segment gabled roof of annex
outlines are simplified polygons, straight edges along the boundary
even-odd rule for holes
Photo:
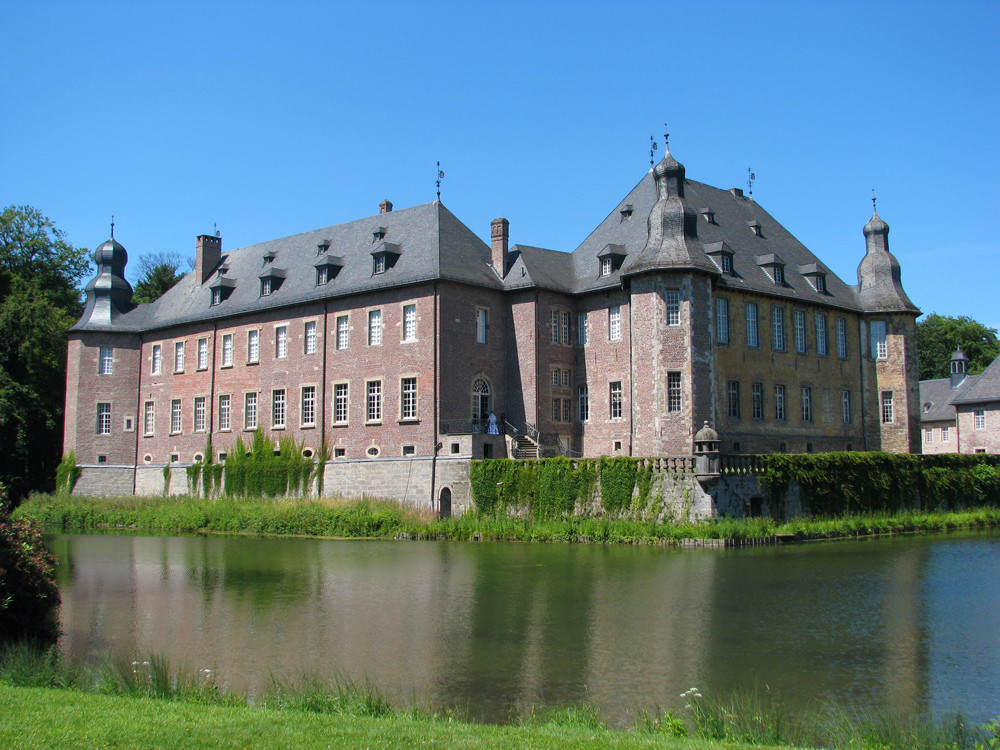
[[[955,405],[965,405],[990,402],[1000,402],[1000,357],[997,357],[981,374],[969,377],[977,379],[967,387],[963,388],[958,396],[952,400]]]

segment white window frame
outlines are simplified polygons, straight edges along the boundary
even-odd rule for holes
[[[206,397],[202,396],[194,397],[193,408],[193,424],[194,432],[204,432],[206,429],[206,418],[207,412]]]
[[[286,324],[275,326],[275,359],[286,359],[288,356],[288,328]]]
[[[608,332],[610,341],[618,341],[622,340],[621,320],[621,305],[613,305],[608,308]]]
[[[667,374],[667,412],[681,412],[683,405],[682,376],[680,371],[669,371]]]
[[[488,334],[489,322],[488,324],[489,313],[488,309],[483,307],[476,307],[475,311],[476,317],[476,344],[488,344]]]
[[[680,294],[679,290],[665,290],[664,294],[665,306],[665,313],[666,325],[671,326],[680,326]]]
[[[144,413],[143,432],[144,436],[153,436],[155,433],[155,401],[146,401],[144,404]]]
[[[248,329],[247,348],[247,360],[248,364],[255,364],[259,363],[260,353],[260,329]]]
[[[793,311],[795,346],[795,350],[797,354],[807,354],[807,346],[806,319],[805,312],[798,310]]]
[[[589,422],[589,387],[584,383],[583,385],[578,386],[578,417],[580,422]]]
[[[333,384],[333,425],[344,425],[349,423],[349,396],[350,392],[349,383],[345,382],[338,382]]]
[[[231,426],[232,399],[230,394],[219,394],[218,427],[219,431],[231,431]]]
[[[200,371],[208,369],[208,342],[207,338],[198,338],[196,344],[196,369]]]
[[[300,418],[302,427],[313,427],[316,423],[316,392],[317,390],[315,385],[303,385],[300,390]]]
[[[113,364],[114,360],[113,347],[107,346],[99,346],[98,369],[98,375],[113,375]]]
[[[368,310],[368,325],[367,334],[368,346],[378,346],[382,345],[383,338],[382,311],[381,309]]]
[[[786,405],[786,397],[787,391],[784,384],[776,384],[774,388],[775,402],[775,421],[786,421],[787,416]]]
[[[933,428],[929,427],[924,429],[924,440],[925,444],[933,444]]]
[[[170,434],[172,435],[181,434],[183,428],[182,417],[182,403],[180,399],[171,399],[170,426]]]
[[[813,423],[812,387],[802,386],[800,392],[801,396],[802,416],[802,423]]]
[[[256,430],[259,425],[259,394],[256,390],[244,393],[244,430]]]
[[[341,351],[349,349],[349,328],[350,324],[348,315],[342,315],[336,317],[336,349]]]
[[[111,435],[112,410],[112,406],[111,402],[98,402],[96,406],[96,435]]]
[[[950,430],[948,426],[941,426],[941,442],[944,443],[949,442],[950,438]]]
[[[222,335],[222,349],[221,356],[222,358],[221,367],[232,367],[234,359],[234,337],[232,333],[228,333]]]
[[[784,319],[784,308],[779,306],[772,307],[772,350],[782,352],[787,351],[787,343],[785,334]]]
[[[721,296],[716,299],[716,344],[729,345],[730,341],[729,310],[729,299]]]
[[[418,388],[416,376],[406,376],[400,378],[400,419],[404,421],[412,421],[417,419],[418,415]]]
[[[554,344],[559,344],[559,311],[554,309],[550,310],[550,342]]]
[[[843,359],[847,359],[848,355],[846,319],[838,316],[835,321],[838,358]]]
[[[152,344],[151,359],[151,375],[159,375],[162,371],[162,344]]]
[[[974,424],[974,430],[984,430],[986,426],[986,413],[985,409],[973,410]]]
[[[589,340],[588,317],[586,312],[582,312],[577,314],[578,338],[578,346],[583,347],[588,344]]]
[[[870,351],[872,359],[877,360],[884,360],[888,358],[887,332],[887,326],[886,321],[871,321],[869,326],[870,340]]]
[[[367,424],[377,424],[382,422],[382,406],[383,392],[381,379],[374,379],[370,380],[366,380],[366,410],[365,415]]]
[[[184,341],[174,342],[174,373],[184,373],[185,357],[185,348]]]
[[[745,307],[746,317],[747,348],[760,348],[759,323],[758,306],[756,303],[748,302]]]
[[[882,391],[880,400],[881,404],[881,424],[894,424],[894,395],[892,391]]]
[[[560,311],[560,342],[562,345],[569,346],[571,342],[570,331],[570,313],[567,311]]]
[[[402,327],[402,342],[412,342],[417,341],[417,315],[416,304],[403,304],[402,311],[403,324]]]
[[[304,355],[311,355],[317,353],[317,322],[313,320],[304,322]]]
[[[826,315],[822,314],[815,314],[814,318],[815,326],[816,354],[820,356],[827,356],[828,352],[827,339],[827,328]]]
[[[286,427],[287,415],[287,393],[285,388],[272,389],[272,429],[283,429]]]
[[[619,420],[623,418],[623,404],[624,394],[622,381],[612,381],[609,386],[609,415],[611,420]]]
[[[764,383],[760,381],[754,381],[751,385],[752,409],[752,418],[756,421],[762,421],[764,418]]]

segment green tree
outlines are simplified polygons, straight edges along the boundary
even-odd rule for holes
[[[62,449],[62,429],[65,392],[67,331],[83,310],[78,285],[90,268],[86,249],[74,248],[52,221],[33,208],[10,206],[0,212],[0,480],[8,487],[11,501],[16,506],[31,490],[51,490]]]
[[[1000,346],[996,329],[990,328],[966,316],[952,317],[932,313],[917,323],[917,339],[920,365],[919,376],[921,380],[950,377],[950,358],[958,347],[969,357],[969,374],[981,373],[1000,353]]]
[[[140,277],[134,287],[133,301],[137,303],[147,303],[155,301],[178,282],[184,275],[178,271],[185,259],[177,255],[162,253],[156,253],[140,257],[139,264]]]

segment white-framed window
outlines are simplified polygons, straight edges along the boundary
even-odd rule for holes
[[[272,291],[272,281],[271,277],[265,277],[261,279],[261,288],[260,295],[262,297],[271,295]]]
[[[206,397],[194,397],[194,432],[204,432],[206,428]]]
[[[729,299],[720,297],[716,299],[716,343],[721,344],[729,344],[730,340],[729,317]]]
[[[777,265],[773,266],[774,272],[774,281],[776,285],[783,286],[785,282],[784,271],[783,266]]]
[[[950,436],[950,431],[948,426],[943,426],[941,429],[941,442],[949,442]]]
[[[566,311],[560,311],[560,342],[562,345],[569,346],[571,342],[570,337],[570,313]]]
[[[489,382],[483,378],[478,378],[472,383],[471,394],[471,402],[472,418],[475,423],[483,424],[487,422],[492,407],[491,400],[491,390]]]
[[[794,324],[795,346],[796,353],[803,354],[807,353],[806,322],[805,312],[801,311],[794,311]]]
[[[154,434],[155,426],[155,402],[151,401],[146,401],[144,404],[144,412],[143,431],[145,436],[151,436]]]
[[[621,309],[619,305],[614,305],[608,308],[608,321],[609,339],[613,341],[621,340],[622,335],[621,328]]]
[[[751,387],[752,403],[752,418],[759,421],[764,419],[764,384],[758,381],[752,383]]]
[[[585,347],[588,343],[589,336],[588,327],[588,319],[586,311],[577,314],[577,320],[578,346]]]
[[[286,423],[286,393],[285,389],[274,389],[272,392],[272,428],[284,428]]]
[[[348,409],[349,387],[348,383],[335,383],[334,388],[334,424],[346,424],[348,421]]]
[[[552,344],[559,344],[559,310],[550,310],[550,338]]]
[[[587,422],[589,419],[589,390],[587,385],[580,385],[577,390],[578,402],[578,418],[580,422]]]
[[[818,293],[825,294],[827,290],[825,275],[816,275],[816,289]]]
[[[211,306],[216,306],[221,304],[222,298],[222,290],[220,286],[211,290]]]
[[[208,342],[207,338],[199,338],[196,343],[197,363],[197,370],[205,370],[208,366]]]
[[[560,377],[560,368],[552,368],[550,380],[553,387],[559,387],[561,378]]]
[[[222,367],[231,367],[233,364],[234,347],[233,342],[233,334],[223,334],[222,339]]]
[[[174,347],[174,373],[181,373],[184,371],[185,359],[185,349],[184,342],[175,342]]]
[[[372,380],[367,382],[366,387],[367,391],[366,410],[366,421],[371,422],[380,422],[382,419],[382,384],[381,380]]]
[[[724,252],[721,256],[721,269],[723,273],[732,275],[733,269],[732,256]]]
[[[928,444],[933,443],[933,428],[925,428],[924,438],[924,442]]]
[[[381,253],[373,257],[373,274],[380,274],[385,273],[386,267],[386,257],[384,253]]]
[[[161,374],[162,368],[162,348],[160,344],[155,344],[152,346],[151,357],[151,374],[156,375]]]
[[[113,374],[113,347],[100,346],[99,350],[98,373],[100,375],[109,375]]]
[[[484,344],[488,343],[488,309],[480,307],[476,307],[476,343],[480,344]]]
[[[248,331],[247,346],[247,359],[248,363],[255,364],[259,362],[259,353],[260,349],[259,344],[259,329],[251,329]]]
[[[287,326],[284,325],[275,327],[275,357],[279,359],[287,358],[288,348]]]
[[[827,342],[826,316],[822,314],[815,314],[815,329],[816,347],[817,355],[824,356],[828,355]]]
[[[842,422],[849,425],[852,421],[851,394],[850,390],[845,389],[841,391],[842,415]]]
[[[680,294],[678,290],[666,290],[664,294],[666,314],[666,324],[670,326],[675,326],[680,325]]]
[[[774,389],[775,403],[775,419],[778,421],[784,421],[786,418],[786,389],[784,385],[777,384]]]
[[[306,321],[304,325],[304,353],[307,355],[315,354],[317,350],[317,326],[316,321]]]
[[[412,420],[417,418],[417,377],[403,377],[400,382],[400,417],[404,420]]]
[[[382,318],[381,309],[368,311],[368,346],[377,346],[382,344]]]
[[[171,402],[171,408],[170,431],[171,434],[179,434],[182,429],[182,407],[181,400],[177,399],[173,399]]]
[[[328,283],[329,278],[328,267],[326,266],[320,266],[317,270],[317,285],[324,285]]]
[[[974,429],[979,430],[985,429],[985,409],[978,410],[974,410]]]
[[[677,412],[681,411],[682,405],[682,395],[681,372],[675,371],[667,372],[667,412]]]
[[[231,428],[231,396],[227,394],[219,395],[218,420],[218,429],[221,431],[229,431]]]
[[[772,310],[772,346],[775,351],[786,351],[786,345],[784,319],[784,309],[780,307],[774,307]]]
[[[746,303],[745,309],[746,315],[746,339],[748,348],[758,348],[760,345],[758,315],[758,305],[755,303]]]
[[[336,317],[336,346],[337,350],[347,350],[349,342],[349,318],[346,314]]]
[[[258,392],[246,392],[244,400],[244,429],[249,430],[255,430],[258,426]]]
[[[611,419],[621,419],[623,415],[623,389],[621,381],[615,381],[610,383],[610,407],[609,411]]]
[[[415,304],[408,304],[403,306],[403,341],[415,341],[417,338],[417,313]]]
[[[96,414],[96,434],[101,435],[111,435],[111,403],[107,402],[98,402]]]
[[[813,418],[812,403],[812,391],[811,387],[801,387],[801,394],[802,416],[802,421],[806,423],[812,422]]]
[[[303,426],[314,426],[316,422],[316,387],[311,385],[301,387],[301,408],[300,412],[301,418],[301,422]]]
[[[871,355],[873,359],[886,359],[888,355],[887,342],[887,329],[885,321],[872,321],[870,324],[870,345]]]
[[[894,422],[894,394],[890,391],[883,391],[881,394],[881,420],[883,424],[890,424]]]
[[[729,380],[727,387],[727,410],[729,418],[739,420],[741,417],[741,403],[740,382],[737,380]]]
[[[837,345],[837,354],[839,358],[846,359],[848,355],[846,322],[845,318],[837,317],[835,322]]]
[[[609,257],[605,257],[601,259],[600,274],[602,276],[609,276],[612,272],[612,259]]]

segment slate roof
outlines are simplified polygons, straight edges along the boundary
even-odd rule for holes
[[[976,381],[967,387],[963,388],[959,396],[952,401],[956,404],[970,404],[1000,401],[1000,357],[998,357],[981,373],[975,377]]]
[[[955,421],[956,417],[954,402],[963,392],[978,380],[979,375],[972,375],[967,377],[958,389],[952,390],[950,378],[926,380],[919,382],[919,393],[921,413],[921,422]]]

